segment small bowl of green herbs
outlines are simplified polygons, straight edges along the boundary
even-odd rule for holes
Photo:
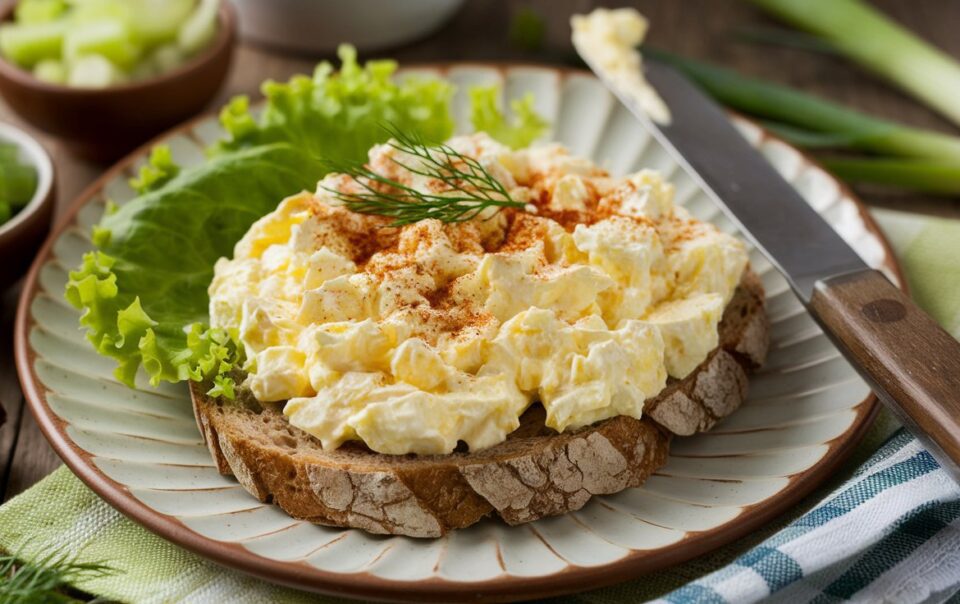
[[[29,265],[49,230],[55,201],[54,168],[50,157],[36,140],[21,130],[0,122],[0,292],[20,277]]]

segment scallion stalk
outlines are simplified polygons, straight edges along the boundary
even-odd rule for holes
[[[827,169],[842,179],[850,183],[882,185],[899,189],[924,193],[954,195],[960,194],[960,165],[939,163],[923,160],[892,158],[863,158],[827,157],[819,159]]]
[[[887,155],[935,159],[942,162],[960,162],[960,137],[906,126],[871,116],[791,88],[740,75],[733,71],[681,57],[655,49],[644,47],[643,54],[671,64],[696,82],[720,102],[739,111],[813,132],[829,133],[837,143],[837,147]]]
[[[960,125],[960,64],[947,54],[932,46],[860,0],[751,0],[758,6],[797,27],[815,34],[846,56],[883,77]]]
[[[816,132],[794,126],[761,119],[760,124],[771,133],[796,146],[808,149],[851,149],[856,138],[842,133]]]
[[[839,53],[832,45],[820,38],[809,34],[780,28],[752,27],[744,27],[733,30],[732,33],[737,40],[749,43],[767,45],[818,53],[835,56]]]

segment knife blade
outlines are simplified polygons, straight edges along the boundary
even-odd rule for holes
[[[885,404],[922,443],[955,480],[960,483],[960,344],[879,272],[868,267],[860,257],[740,133],[723,109],[673,68],[655,61],[645,61],[645,76],[673,114],[669,124],[655,124],[633,100],[637,97],[618,87],[618,83],[583,57],[594,72],[697,183],[708,193],[785,278],[818,323]]]

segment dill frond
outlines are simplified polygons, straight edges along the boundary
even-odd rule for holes
[[[0,604],[29,603],[48,603],[55,604],[81,602],[68,593],[69,587],[79,581],[112,575],[119,572],[103,562],[78,562],[76,557],[62,550],[53,550],[35,562],[28,564],[18,563],[19,554],[0,553]]]
[[[321,185],[323,189],[331,193],[351,211],[394,218],[391,226],[397,227],[432,218],[449,223],[466,221],[475,218],[491,207],[500,209],[510,207],[522,209],[526,204],[511,198],[509,191],[475,159],[461,153],[446,144],[428,145],[416,134],[404,133],[392,128],[386,128],[391,138],[387,145],[414,158],[418,165],[409,165],[393,158],[393,162],[411,173],[440,181],[444,190],[434,193],[423,192],[378,173],[363,164],[350,164],[334,161],[327,161],[329,171],[347,175],[360,187],[360,192],[346,192]]]

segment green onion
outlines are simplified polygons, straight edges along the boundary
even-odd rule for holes
[[[542,14],[529,7],[521,7],[512,17],[508,33],[508,37],[512,45],[523,51],[534,52],[543,48],[546,31],[546,24]]]
[[[876,184],[923,193],[955,195],[960,194],[960,165],[939,163],[924,160],[889,158],[847,158],[829,157],[820,159],[824,166],[836,175],[847,182],[863,184]]]
[[[960,164],[960,138],[932,131],[913,128],[864,114],[846,107],[788,87],[742,76],[732,71],[645,47],[644,54],[671,64],[696,82],[715,98],[729,107],[756,116],[815,132],[828,133],[836,138],[839,147],[888,155],[935,159],[942,162],[956,161]]]
[[[750,43],[767,45],[831,55],[838,55],[837,49],[827,42],[817,37],[807,34],[780,28],[754,27],[745,27],[732,30],[732,34],[737,40]]]
[[[796,146],[808,149],[850,149],[857,138],[842,133],[816,132],[777,122],[762,120],[761,125],[771,133]]]
[[[815,34],[849,58],[883,77],[960,125],[960,64],[945,53],[933,47],[860,0],[752,0],[758,6],[795,26]]]

